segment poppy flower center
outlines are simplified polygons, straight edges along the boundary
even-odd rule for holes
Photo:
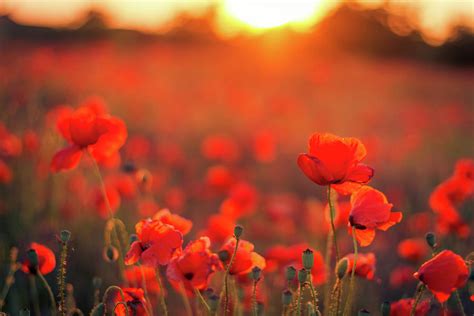
[[[354,220],[353,216],[349,216],[349,221],[350,225],[354,227],[359,230],[365,230],[367,227],[363,225],[355,223]]]
[[[194,278],[194,273],[190,272],[189,273],[185,273],[184,275],[185,279],[190,280],[192,280],[193,276]]]

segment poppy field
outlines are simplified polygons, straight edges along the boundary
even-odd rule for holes
[[[146,43],[93,40],[70,42],[12,41],[0,54],[0,311],[10,315],[213,315],[472,315],[474,311],[474,235],[474,128],[473,70],[401,59],[366,58],[345,53],[323,54],[278,42],[269,36],[259,43],[244,39],[229,40],[226,44],[168,41]]]

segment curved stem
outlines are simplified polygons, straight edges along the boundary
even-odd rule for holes
[[[120,287],[112,285],[113,286],[109,286],[105,291],[103,297],[102,302],[104,306],[104,314],[107,315],[107,302],[108,296],[110,291],[115,290],[119,292],[121,296],[122,302],[126,301],[125,300],[125,296],[123,291]],[[126,307],[127,312],[128,314],[128,310]],[[115,311],[115,306],[114,309]]]
[[[166,316],[168,315],[168,311],[165,299],[165,292],[162,282],[159,269],[158,267],[156,270],[156,278],[159,286],[160,292],[160,303],[163,310],[163,314]]]
[[[33,304],[33,308],[36,316],[40,316],[41,314],[40,306],[39,304],[38,293],[36,283],[35,275],[31,274],[29,276],[30,286]]]
[[[211,312],[210,306],[208,304],[204,298],[199,290],[200,289],[195,288],[195,293],[196,295],[199,299],[202,305],[205,307],[207,314],[210,314]]]
[[[253,309],[252,307],[253,313],[253,315],[256,316],[258,315],[258,307],[256,295],[257,283],[259,281],[254,281],[253,284],[252,297],[252,301]]]
[[[312,282],[312,278],[310,270],[307,270],[308,275],[307,277],[309,281],[309,286],[310,288],[312,301],[316,314],[319,315],[321,314],[319,310],[318,303],[317,293],[314,287]]]
[[[336,263],[339,262],[339,252],[337,240],[336,228],[334,223],[335,217],[335,209],[332,201],[331,194],[331,187],[332,186],[328,185],[327,196],[328,203],[330,210],[330,216],[333,239],[333,242],[335,251]]]
[[[417,289],[415,296],[415,300],[413,304],[410,312],[410,316],[415,316],[416,312],[416,308],[418,304],[421,299],[422,296],[425,289],[425,287],[424,285],[420,285]]]
[[[43,284],[47,291],[49,296],[51,307],[51,315],[56,315],[57,310],[56,303],[53,292],[52,291],[49,285],[43,275],[38,271],[37,275]]]
[[[234,251],[232,255],[229,263],[226,269],[224,277],[224,314],[225,316],[229,312],[228,307],[229,298],[228,281],[229,272],[234,261],[236,256],[239,244],[240,239],[236,237],[236,241]]]
[[[185,290],[183,283],[181,281],[180,286],[180,291],[179,291],[183,301],[186,313],[186,315],[191,316],[193,315],[192,308]]]
[[[125,312],[126,316],[129,316],[128,306],[127,305],[124,301],[121,301],[119,302],[114,305],[114,309],[113,312],[115,316],[117,314],[115,313],[118,306],[121,305],[125,308]]]
[[[352,228],[352,235],[354,251],[353,265],[352,268],[350,282],[348,296],[345,307],[344,314],[345,315],[350,315],[351,313],[353,298],[355,294],[355,274],[357,262],[358,252],[355,227],[353,225]]]
[[[455,292],[454,290],[454,294],[458,305],[458,309],[460,313],[464,316],[466,316],[465,312],[464,311],[463,305],[460,297],[459,292],[457,289]]]

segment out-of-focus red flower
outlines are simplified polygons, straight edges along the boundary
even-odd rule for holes
[[[166,273],[169,280],[173,287],[179,290],[182,283],[188,296],[194,296],[194,289],[201,290],[207,288],[208,286],[210,276],[220,267],[219,257],[210,251],[210,240],[206,237],[202,237],[197,240],[192,241],[187,245],[183,252],[173,258],[168,265]]]
[[[172,187],[166,192],[164,197],[165,203],[168,206],[176,212],[178,212],[182,210],[185,204],[186,200],[186,196],[185,192],[181,189],[177,187]]]
[[[355,227],[356,238],[361,246],[366,246],[370,245],[375,237],[375,230],[377,229],[385,231],[386,230],[395,224],[401,221],[402,217],[402,212],[391,212],[392,204],[388,203],[387,199],[383,193],[368,186],[364,186],[351,196],[351,206],[352,206],[349,217],[349,222],[351,226]]]
[[[415,281],[413,277],[413,274],[415,271],[413,267],[403,265],[405,266],[399,266],[393,269],[390,274],[390,283],[391,287],[395,288],[399,288]]]
[[[151,198],[147,198],[147,199],[140,200],[138,204],[138,213],[141,217],[148,218],[146,217],[151,217],[159,211],[160,209],[159,205],[152,199]]]
[[[391,303],[390,308],[390,316],[405,316],[410,315],[411,311],[413,305],[415,300],[412,298],[405,298],[407,299],[402,299],[398,301]],[[423,316],[427,315],[430,308],[430,300],[424,300],[419,302],[416,308],[414,316]]]
[[[398,248],[398,254],[403,258],[407,260],[415,262],[424,259],[428,255],[429,251],[428,247],[424,239],[405,239],[399,243]]]
[[[407,219],[406,217],[408,229],[410,233],[417,234],[415,233],[430,231],[432,226],[432,220],[433,216],[431,212],[427,211],[423,211],[425,212],[421,212],[413,214],[411,214]]]
[[[235,219],[251,214],[255,209],[257,202],[257,193],[256,188],[249,184],[245,182],[241,182],[234,185],[230,191],[229,196],[226,200],[223,201],[220,207],[220,212],[225,215],[231,217]]]
[[[141,288],[146,284],[146,286],[148,293],[156,294],[160,294],[160,287],[157,280],[156,276],[156,272],[155,268],[143,266],[130,266],[125,269],[124,273],[125,277],[129,284],[130,284],[134,287]]]
[[[153,216],[153,220],[158,220],[165,224],[167,224],[173,226],[176,230],[180,231],[183,236],[189,233],[193,225],[192,221],[189,220],[183,217],[176,214],[172,214],[168,209],[163,209],[159,211]]]
[[[207,170],[206,178],[206,182],[208,186],[220,192],[224,192],[228,190],[232,185],[235,181],[235,177],[227,167],[220,165],[215,166],[211,167]]]
[[[180,249],[183,243],[182,234],[172,226],[165,224],[158,220],[153,220],[149,219],[140,221],[135,227],[138,240],[132,243],[128,252],[125,257],[125,264],[130,265],[134,264],[140,260],[144,265],[156,268],[159,265],[167,265],[178,249]]]
[[[49,248],[41,244],[32,242],[29,248],[35,250],[38,258],[38,269],[41,274],[45,275],[51,273],[55,269],[56,265],[56,260],[54,252]],[[25,259],[22,264],[22,271],[26,273],[30,273],[35,274],[36,272],[34,268],[28,259]]]
[[[453,232],[464,238],[468,237],[470,229],[468,225],[462,220],[456,207],[470,197],[474,196],[474,161],[469,159],[461,159],[456,163],[454,174],[449,178],[435,188],[429,199],[430,206],[438,216],[437,221],[437,229],[440,234],[447,234]]]
[[[201,147],[201,151],[204,157],[208,159],[214,160],[218,160],[222,161],[231,162],[238,160],[240,155],[239,149],[237,145],[234,140],[229,137],[222,135],[214,135],[206,138],[203,142]]]
[[[94,205],[100,216],[105,219],[110,217],[109,210],[102,191],[100,187],[93,190],[92,195]],[[114,215],[120,206],[121,202],[120,196],[117,190],[113,187],[107,184],[105,188],[108,204],[110,206],[110,210]]]
[[[9,132],[5,126],[0,121],[0,156],[7,157],[15,157],[20,155],[22,151],[22,144],[20,138],[13,134]]]
[[[376,262],[376,258],[374,253],[370,253],[364,254],[359,253],[357,257],[355,275],[370,280],[374,278],[376,267],[375,269]],[[354,254],[349,254],[344,257],[348,259],[347,275],[351,275],[353,267],[354,259]]]
[[[297,212],[304,208],[304,206],[299,198],[293,194],[289,193],[284,193],[280,194],[271,195],[267,196],[264,207],[264,210],[271,220],[283,222],[293,218]]]
[[[126,159],[134,162],[139,161],[150,156],[151,152],[151,145],[150,141],[146,138],[141,136],[134,136],[129,138],[125,147],[125,155]]]
[[[0,161],[0,183],[10,183],[13,177],[13,175],[11,170],[7,164],[1,160]]]
[[[275,137],[271,132],[267,131],[261,131],[256,134],[254,139],[253,146],[254,155],[257,161],[261,162],[265,162],[265,163],[273,161],[275,159],[276,151],[276,141]]]
[[[117,305],[115,311],[115,315],[118,316],[134,315],[137,316],[144,316],[148,315],[146,306],[147,302],[146,302],[143,289],[139,288],[122,288],[126,305],[127,304],[128,314],[125,307],[121,304]],[[121,293],[117,291],[115,295],[113,300],[114,306],[118,303],[123,301]]]
[[[202,236],[208,236],[213,243],[222,243],[226,241],[229,237],[233,235],[233,231],[235,226],[235,220],[224,215],[218,214],[209,217],[207,221],[207,226],[205,230],[199,234]]]
[[[109,185],[117,190],[121,197],[128,199],[132,199],[136,197],[137,193],[137,185],[135,180],[132,176],[125,174],[117,174],[106,178],[105,182]]]
[[[437,299],[442,303],[446,301],[453,291],[464,286],[467,280],[469,272],[466,264],[463,258],[449,250],[443,250],[433,258],[424,263],[414,275],[415,278],[424,283]]]
[[[272,272],[285,267],[295,262],[301,261],[303,251],[309,247],[306,243],[302,243],[287,247],[282,245],[276,245],[271,247],[267,249],[264,256],[266,260],[266,271]]]
[[[88,150],[91,155],[99,162],[106,161],[114,157],[117,152],[124,144],[127,136],[127,132],[126,127],[122,120],[102,113],[98,113],[94,107],[89,105],[84,105],[73,112],[68,114],[67,113],[58,119],[57,124],[59,130],[63,137],[68,141],[70,145],[56,153],[53,158],[51,164],[52,171],[57,172],[63,170],[68,170],[77,166],[84,150]]]
[[[25,150],[29,153],[33,154],[37,152],[40,146],[40,142],[37,133],[32,130],[26,130],[23,135],[23,146]]]
[[[233,264],[230,268],[229,273],[232,275],[240,275],[249,273],[254,267],[258,267],[263,270],[265,268],[266,264],[265,258],[253,251],[255,246],[249,242],[244,240],[240,240]],[[220,251],[224,251],[228,253],[228,259],[224,264],[229,264],[230,260],[235,248],[236,242],[236,238],[231,238],[223,246]]]
[[[374,169],[360,163],[366,157],[366,150],[363,144],[357,138],[343,138],[328,133],[324,134],[314,133],[309,140],[309,146],[308,153],[300,154],[297,161],[298,165],[308,178],[317,184],[325,186],[330,185],[337,191],[342,194],[348,194],[353,192],[358,189],[361,185],[368,183],[374,174]]]

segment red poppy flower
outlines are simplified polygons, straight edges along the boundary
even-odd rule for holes
[[[232,236],[235,225],[235,220],[224,215],[217,214],[209,217],[207,221],[207,228],[202,232],[198,235],[204,236],[208,236],[213,243],[222,243],[227,240],[231,236]]]
[[[350,225],[356,228],[356,238],[361,246],[366,246],[370,245],[375,237],[375,230],[378,229],[384,231],[395,224],[401,221],[402,217],[402,212],[391,212],[392,207],[393,205],[389,203],[383,193],[368,186],[364,186],[351,196],[351,209],[349,219]]]
[[[177,249],[180,249],[183,241],[181,233],[172,226],[165,224],[158,220],[149,220],[141,220],[135,227],[138,240],[132,243],[128,252],[125,257],[125,264],[130,265],[134,264],[140,260],[144,265],[156,268],[159,265],[166,265],[175,253]]]
[[[298,165],[308,178],[319,185],[329,185],[342,194],[348,194],[353,192],[359,188],[362,184],[368,183],[374,174],[374,169],[360,163],[366,157],[366,150],[364,145],[356,138],[343,138],[328,133],[324,134],[317,133],[312,135],[309,141],[309,146],[308,153],[300,154],[297,161]]]
[[[20,138],[13,134],[9,132],[5,126],[0,121],[0,156],[7,157],[15,157],[21,154],[22,150],[22,144]]]
[[[224,166],[220,165],[215,166],[211,167],[207,170],[206,178],[206,182],[208,186],[220,192],[224,192],[228,190],[234,182],[234,176],[228,168]]]
[[[173,287],[179,290],[182,283],[189,297],[194,295],[194,289],[202,290],[208,287],[209,279],[212,274],[220,267],[220,263],[216,254],[211,253],[210,249],[210,240],[206,237],[202,237],[197,240],[190,242],[183,251],[183,252],[173,258],[168,265],[166,273],[169,280]]]
[[[33,154],[37,152],[40,146],[40,142],[37,134],[32,130],[28,130],[24,132],[23,137],[23,146],[28,152]]]
[[[146,316],[148,315],[146,307],[147,303],[145,299],[143,289],[139,288],[122,288],[126,305],[127,305],[128,313],[126,312],[125,308],[122,304],[118,305],[115,311],[115,315],[118,316],[134,315],[137,316]],[[118,303],[123,301],[121,294],[118,290],[115,294],[113,301],[114,306]]]
[[[113,187],[117,190],[121,197],[128,199],[132,199],[136,197],[138,188],[135,179],[131,176],[127,174],[115,174],[117,175],[110,176],[106,178],[105,183],[112,187]]]
[[[374,254],[372,253],[363,254],[359,253],[357,258],[356,265],[355,275],[370,280],[374,279],[375,272],[376,258]],[[349,254],[344,257],[348,259],[347,275],[351,275],[353,267],[354,259],[354,254]]]
[[[414,275],[414,277],[423,282],[434,295],[441,303],[446,301],[453,291],[464,286],[467,280],[469,272],[466,264],[463,258],[449,250],[443,250],[433,258],[424,263]]]
[[[236,255],[235,256],[234,261],[229,271],[230,275],[240,275],[249,273],[254,267],[258,267],[263,270],[266,266],[266,262],[264,258],[260,255],[254,251],[254,245],[250,242],[240,239]],[[224,263],[228,264],[233,253],[235,248],[236,240],[235,238],[231,238],[224,245],[220,250],[228,253],[228,260]]]
[[[127,135],[126,127],[122,120],[101,113],[97,113],[97,110],[90,106],[83,106],[72,113],[64,115],[58,119],[57,125],[62,135],[71,145],[61,150],[54,155],[51,164],[51,168],[54,172],[71,169],[77,166],[80,160],[83,150],[88,150],[97,161],[105,161],[111,158],[125,142]]]
[[[153,216],[153,219],[158,220],[165,224],[167,224],[173,226],[176,230],[180,231],[183,236],[189,233],[193,225],[192,221],[189,220],[176,214],[172,214],[168,209],[163,209],[159,211]]]
[[[407,260],[415,262],[421,260],[427,256],[429,252],[429,250],[425,240],[423,239],[405,239],[399,243],[398,248],[398,254],[403,258]]]
[[[258,197],[256,188],[249,184],[245,182],[241,182],[234,185],[231,189],[228,198],[224,200],[220,207],[220,212],[225,215],[226,215],[235,219],[248,215],[252,214],[255,209],[257,202]]]
[[[398,288],[414,282],[413,274],[415,271],[413,267],[409,266],[398,266],[391,271],[390,276],[390,283],[391,287],[396,288]]]
[[[160,287],[157,280],[156,276],[156,272],[155,268],[144,266],[130,266],[125,269],[124,273],[125,277],[129,284],[134,287],[143,288],[144,283],[146,286],[148,293],[160,294]]]
[[[6,163],[1,160],[0,161],[0,183],[8,183],[12,181],[13,175],[11,170]]]
[[[55,255],[53,251],[47,247],[41,244],[35,243],[31,243],[29,249],[35,250],[38,258],[38,268],[40,273],[44,275],[51,273],[55,269],[56,265],[56,260]],[[22,271],[26,273],[30,273],[35,274],[36,272],[28,259],[25,259],[22,264]]]
[[[228,161],[229,162],[236,161],[240,155],[238,147],[234,140],[226,136],[220,135],[213,135],[215,136],[210,136],[205,139],[202,144],[201,151],[204,157],[214,160]]]
[[[391,303],[390,308],[390,316],[405,316],[410,315],[411,311],[413,305],[415,300],[412,298],[405,298],[407,299],[402,299],[398,301]],[[427,315],[430,308],[430,300],[424,300],[419,302],[416,308],[415,312],[415,316],[423,316]]]
[[[253,147],[254,155],[257,161],[267,163],[272,161],[275,159],[276,151],[276,138],[271,132],[267,131],[260,131],[255,135],[254,140]]]
[[[92,192],[92,197],[93,203],[98,213],[101,217],[105,219],[110,217],[109,210],[106,202],[101,188],[95,188]],[[107,184],[105,188],[108,202],[112,214],[115,214],[120,206],[121,202],[120,196],[117,190],[113,187]]]

